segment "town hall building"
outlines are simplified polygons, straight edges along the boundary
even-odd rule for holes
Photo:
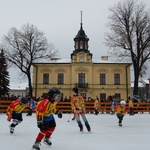
[[[110,95],[115,97],[117,99],[127,99],[127,97],[131,95],[130,72],[130,67],[131,63],[115,62],[109,61],[108,56],[101,56],[101,59],[93,59],[92,51],[90,52],[88,43],[89,39],[85,33],[83,29],[82,20],[81,22],[80,28],[74,39],[74,51],[70,55],[70,59],[61,59],[53,58],[49,61],[40,63],[36,62],[33,63],[33,96],[40,97],[48,92],[49,88],[56,87],[60,88],[64,98],[65,96],[70,97],[72,93],[72,88],[76,87],[79,89],[79,93],[87,100],[90,98],[95,98],[96,96],[101,100],[106,100]]]

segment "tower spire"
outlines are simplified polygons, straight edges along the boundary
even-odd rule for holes
[[[81,27],[82,25],[82,11],[80,12],[81,14]]]

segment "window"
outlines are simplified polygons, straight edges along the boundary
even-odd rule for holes
[[[78,76],[78,87],[80,88],[84,88],[85,86],[85,73],[79,73]]]
[[[85,49],[88,49],[88,42],[86,42],[85,45]]]
[[[58,76],[58,84],[64,84],[64,74],[63,73],[59,73]]]
[[[43,84],[49,84],[49,74],[48,73],[44,73],[43,76]]]
[[[120,84],[120,74],[114,74],[114,84]]]
[[[106,84],[106,79],[105,74],[100,74],[100,84],[104,84],[102,85]]]
[[[83,49],[83,41],[80,41],[80,49]]]
[[[78,49],[78,42],[76,42],[75,45],[75,49]]]
[[[100,100],[101,102],[106,101],[106,93],[100,93]]]

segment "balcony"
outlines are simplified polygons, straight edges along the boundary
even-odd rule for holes
[[[88,83],[77,83],[74,85],[78,88],[88,88]]]

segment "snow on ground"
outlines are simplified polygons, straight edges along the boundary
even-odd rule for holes
[[[47,146],[42,141],[41,146],[41,150],[99,150],[97,149],[104,150],[149,150],[150,148],[150,144],[149,140],[150,136],[150,113],[146,113],[142,114],[137,114],[133,116],[125,115],[122,128],[118,126],[118,121],[115,115],[104,114],[100,114],[97,116],[93,114],[85,114],[91,126],[92,132],[90,133],[87,132],[84,125],[84,133],[80,133],[76,121],[71,121],[71,117],[68,123],[69,114],[63,114],[63,118],[61,120],[55,116],[57,124],[56,130],[55,130],[51,139],[52,143],[53,143],[51,147]],[[9,134],[9,127],[8,127],[10,123],[6,120],[7,116],[4,114],[0,114],[0,150],[31,150],[34,142],[39,131],[36,125],[35,113],[31,116],[26,116],[26,113],[24,113],[23,116],[24,121],[15,128],[14,134]]]

